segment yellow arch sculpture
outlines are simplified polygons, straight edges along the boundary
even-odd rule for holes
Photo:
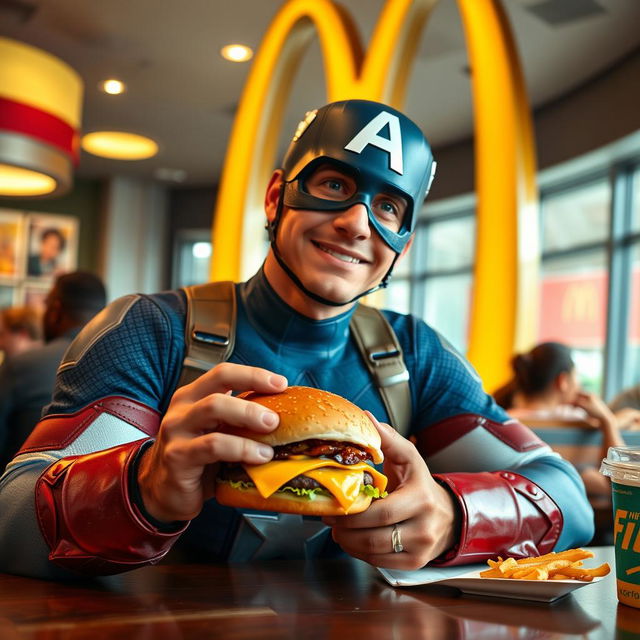
[[[519,237],[537,238],[535,208],[535,156],[531,122],[519,62],[508,24],[499,0],[457,0],[463,20],[472,69],[476,141],[477,225],[475,287],[471,317],[469,357],[490,390],[508,377],[508,363],[514,349],[526,346],[534,339],[531,307],[537,296],[536,248],[519,241]],[[232,131],[219,190],[214,220],[212,278],[238,280],[242,275],[243,228],[255,231],[262,222],[264,188],[275,164],[278,135],[293,76],[303,52],[316,32],[320,42],[327,83],[327,101],[354,98],[378,100],[402,109],[411,68],[423,28],[437,0],[388,0],[384,5],[365,56],[351,16],[330,0],[289,0],[276,15],[263,40],[247,81]]]

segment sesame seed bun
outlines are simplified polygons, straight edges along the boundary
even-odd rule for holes
[[[279,414],[280,420],[278,428],[267,434],[251,434],[252,439],[273,446],[279,446],[310,439],[317,439],[350,442],[359,446],[370,454],[375,464],[381,463],[383,458],[380,435],[368,416],[357,406],[339,395],[318,389],[304,386],[291,386],[281,393],[267,395],[250,392],[240,395],[245,399],[256,402]]]

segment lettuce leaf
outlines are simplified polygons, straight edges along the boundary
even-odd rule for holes
[[[295,494],[299,497],[314,500],[318,495],[331,496],[331,495],[327,490],[319,488],[311,489],[296,488],[287,486],[284,487],[277,490],[280,491],[288,491]],[[255,489],[255,485],[252,483],[244,481],[233,481],[225,480],[229,484],[235,489],[246,490],[251,489]]]
[[[286,486],[277,491],[288,491],[297,495],[298,497],[313,500],[319,495],[331,497],[332,493],[322,488],[306,489]],[[380,490],[370,485],[362,485],[360,491],[370,497],[376,499],[385,498],[388,494],[386,491],[380,492]],[[235,489],[246,490],[255,488],[255,484],[244,481],[235,481],[225,480]]]
[[[313,500],[320,495],[324,496],[331,497],[331,493],[323,489],[317,488],[309,490],[309,489],[296,488],[287,486],[279,489],[278,491],[289,491],[295,494],[299,497],[308,499]]]
[[[360,491],[370,497],[377,499],[386,498],[389,494],[385,491],[381,492],[378,488],[371,485],[363,485]]]
[[[220,480],[218,482],[224,482],[231,485],[235,489],[246,490],[255,488],[255,485],[253,483],[242,481]]]

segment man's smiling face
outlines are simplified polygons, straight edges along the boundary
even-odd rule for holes
[[[388,271],[396,255],[371,226],[366,205],[359,203],[340,211],[331,212],[284,208],[277,232],[277,244],[283,260],[311,292],[335,302],[347,301],[378,284]],[[358,187],[355,176],[327,163],[318,166],[304,181],[304,190],[315,197],[335,201],[347,200],[357,192]],[[394,193],[370,194],[370,209],[376,219],[394,232],[401,227],[407,204],[405,199]],[[275,213],[282,176],[277,172],[272,179],[267,196],[267,214],[270,220]],[[276,287],[282,297],[291,304],[287,292],[296,297],[294,284],[285,276],[278,280],[286,290]],[[297,310],[311,317],[318,317],[317,309],[318,303],[307,299],[309,308],[303,310],[296,305]],[[334,315],[346,309],[339,307],[330,310],[325,307],[323,315]]]

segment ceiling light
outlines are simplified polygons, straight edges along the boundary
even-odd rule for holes
[[[0,37],[0,195],[17,196],[40,196],[50,194],[60,195],[71,187],[73,165],[77,164],[79,156],[79,135],[83,86],[79,75],[65,63],[48,53],[24,43]]]
[[[154,140],[137,134],[115,131],[97,131],[85,135],[82,139],[82,148],[91,154],[112,159],[129,160],[139,160],[149,158],[157,154],[158,146]]]
[[[101,89],[106,93],[112,95],[118,95],[123,93],[126,89],[125,84],[119,80],[115,79],[107,79],[100,84]]]
[[[52,193],[56,188],[56,181],[51,177],[42,173],[5,164],[0,164],[0,194],[11,197],[32,196],[38,196]]]
[[[230,44],[222,48],[220,54],[227,60],[237,62],[243,62],[252,58],[253,52],[251,48],[247,46],[239,44]]]

